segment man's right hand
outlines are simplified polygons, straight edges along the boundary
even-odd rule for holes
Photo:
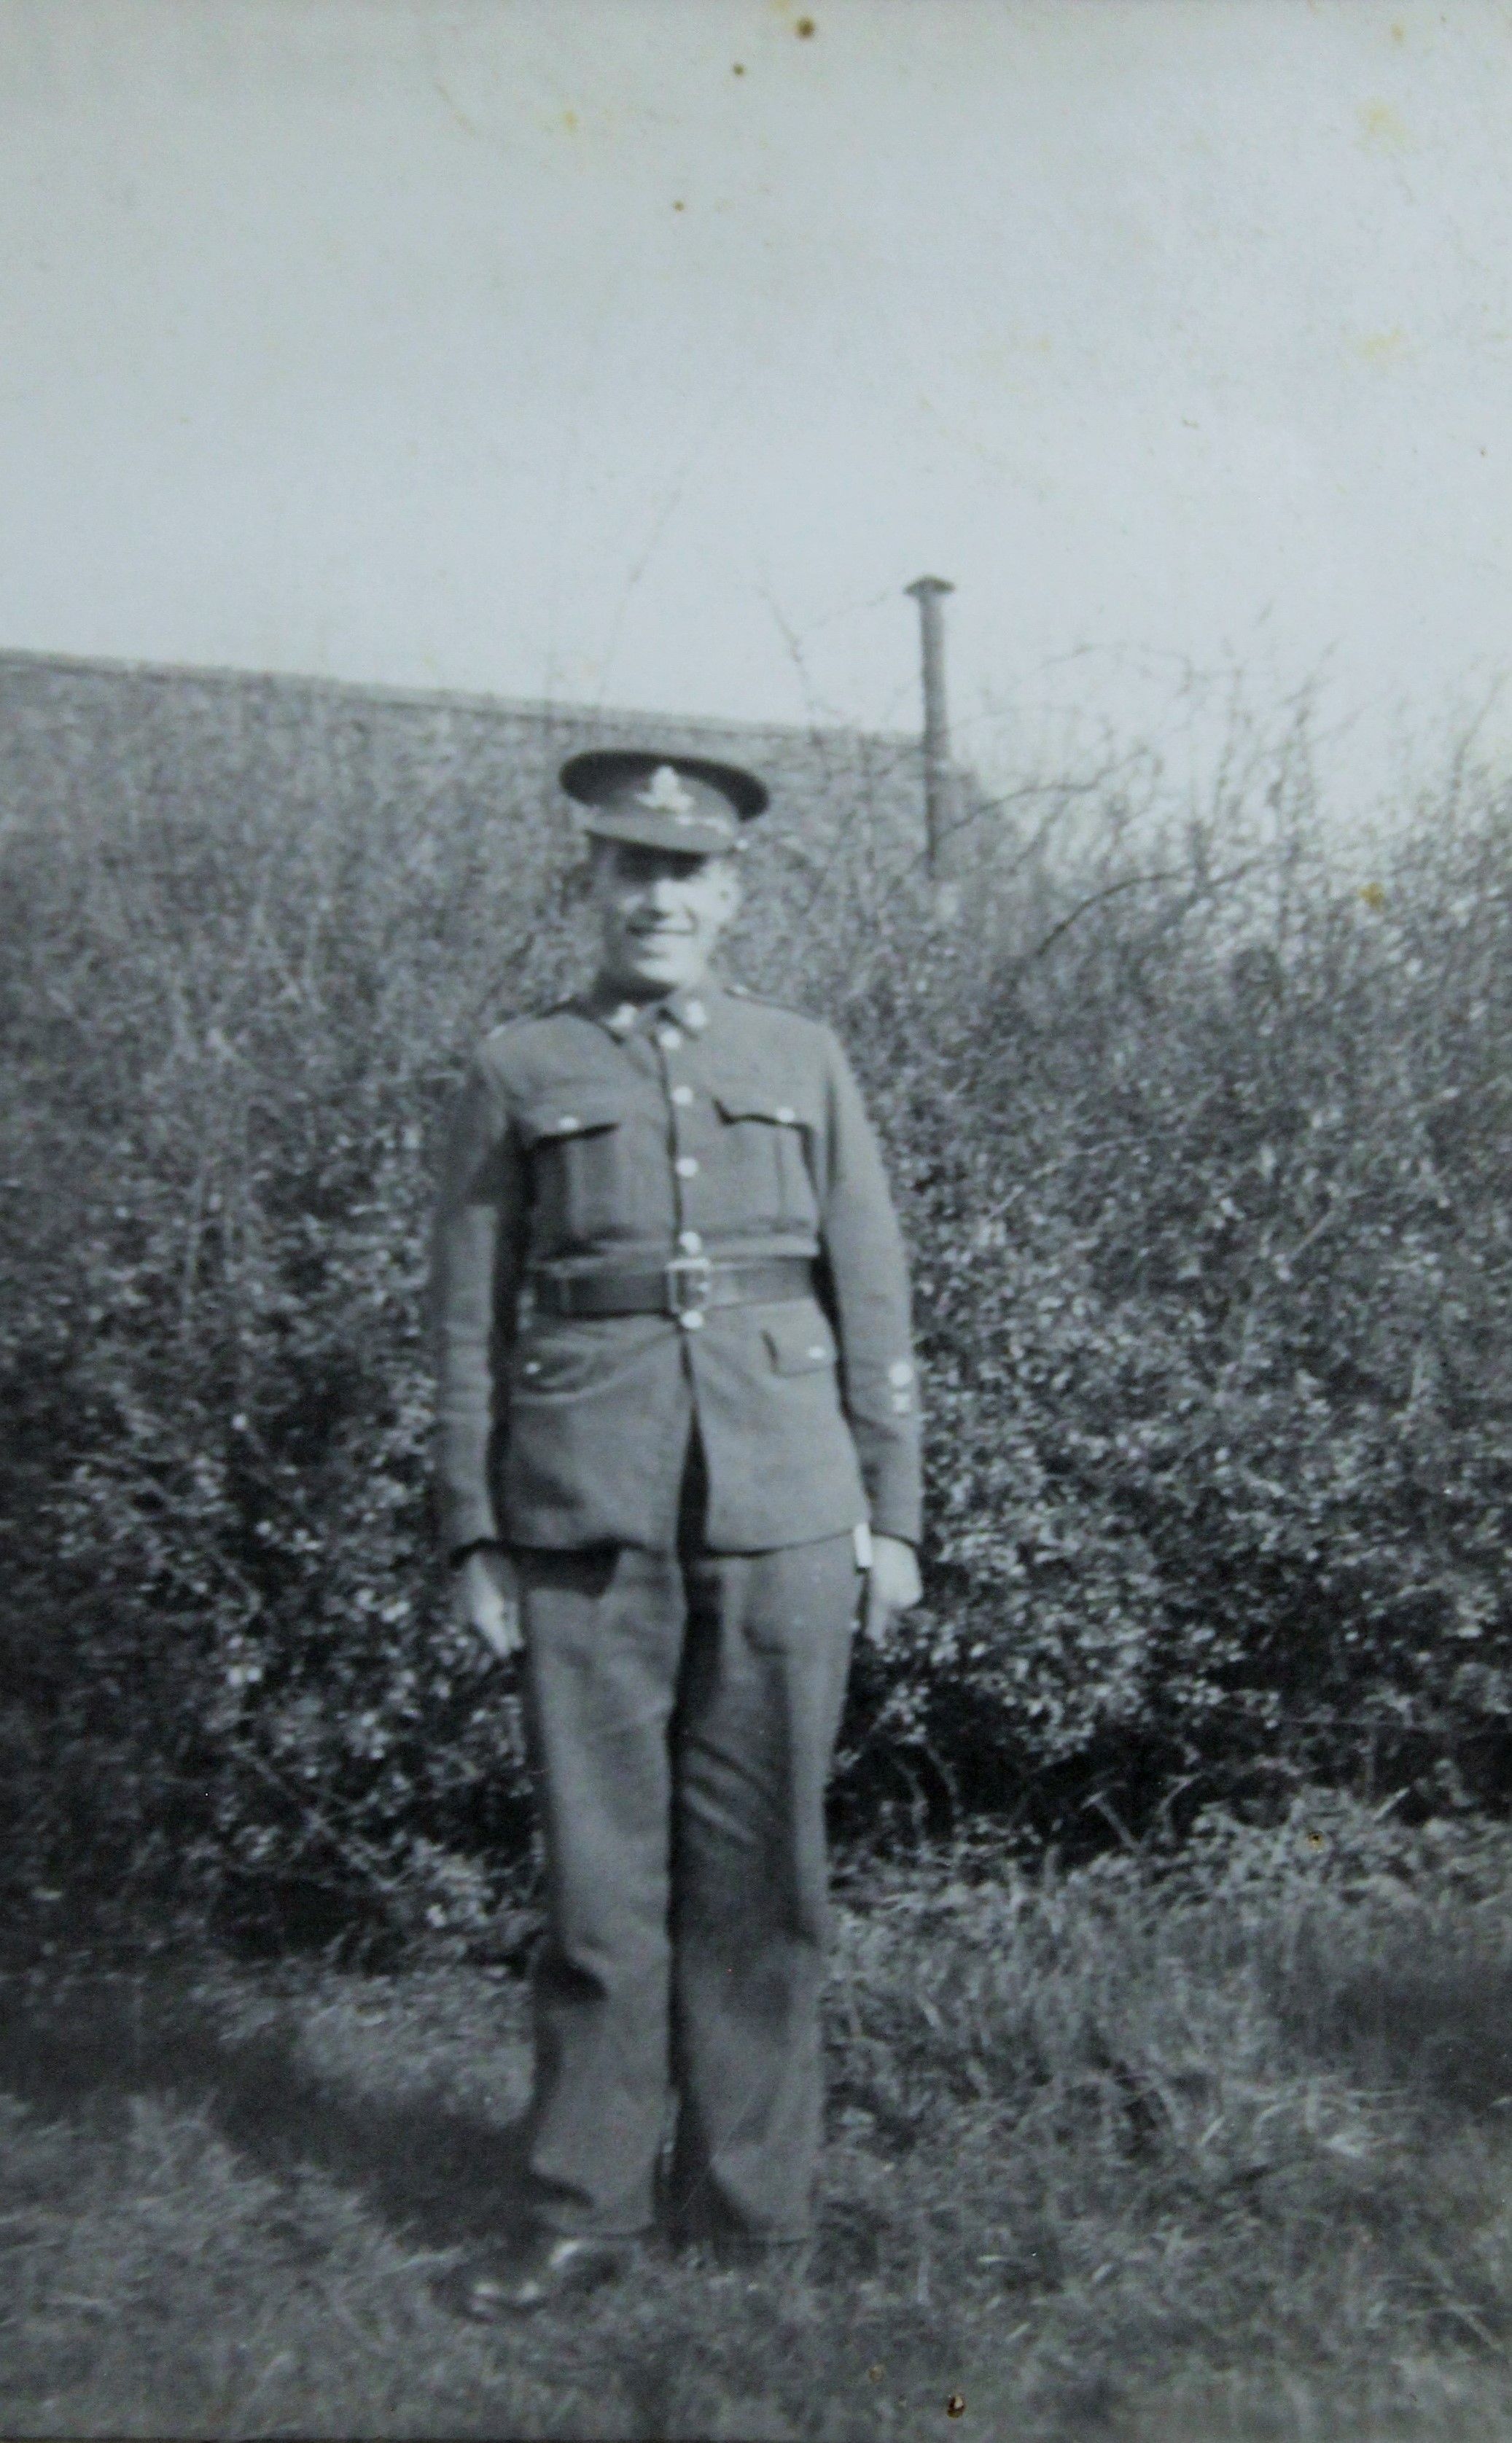
[[[518,1570],[503,1550],[484,1549],[471,1552],[452,1571],[452,1610],[457,1626],[474,1631],[499,1659],[507,1660],[523,1648]]]

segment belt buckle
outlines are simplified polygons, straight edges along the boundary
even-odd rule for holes
[[[699,1256],[673,1258],[665,1267],[669,1313],[674,1317],[707,1309],[711,1302],[712,1283],[712,1267],[710,1258]]]

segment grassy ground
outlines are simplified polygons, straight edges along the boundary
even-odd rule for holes
[[[656,2261],[576,2311],[499,2333],[458,2327],[433,2299],[433,2278],[507,2211],[527,2068],[522,1988],[509,1976],[460,1966],[385,1976],[210,1965],[108,1977],[77,1967],[11,1985],[0,2037],[0,2424],[8,2434],[267,2434],[774,2438],[1147,2438],[1155,2443],[1512,2434],[1512,1853],[1501,1838],[1396,1840],[1339,1809],[1296,1817],[1282,1833],[1215,1838],[1163,1874],[1132,1858],[1037,1878],[965,1854],[847,1883],[832,2003],[832,2119],[819,2241],[808,2266],[754,2279],[691,2259]]]

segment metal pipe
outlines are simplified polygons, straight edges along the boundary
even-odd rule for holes
[[[952,851],[953,773],[950,765],[945,676],[942,598],[955,589],[950,581],[925,575],[904,588],[918,603],[920,611],[924,726],[923,733],[927,869],[932,877],[943,881],[949,870]]]

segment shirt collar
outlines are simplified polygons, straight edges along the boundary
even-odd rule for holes
[[[622,1041],[660,1021],[670,1019],[697,1038],[707,1030],[723,991],[714,980],[707,976],[696,987],[679,988],[654,1001],[636,1002],[616,993],[612,986],[596,983],[581,996],[578,1004],[584,1014],[605,1028],[618,1040]]]
[[[718,988],[712,979],[706,976],[697,986],[674,991],[662,1005],[667,1015],[691,1036],[699,1036],[708,1029],[718,994]]]

